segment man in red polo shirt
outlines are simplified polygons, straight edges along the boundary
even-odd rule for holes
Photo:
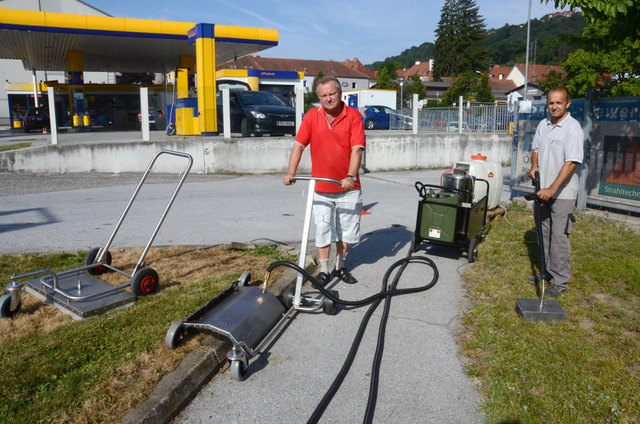
[[[320,269],[316,279],[325,286],[332,278],[329,268],[329,257],[332,242],[336,244],[337,259],[334,274],[346,283],[352,284],[357,282],[344,265],[349,244],[359,243],[362,200],[358,173],[365,144],[364,126],[361,114],[358,110],[348,107],[341,99],[342,92],[339,81],[334,76],[325,76],[318,80],[316,92],[322,106],[311,110],[305,115],[299,130],[291,153],[287,175],[283,176],[283,184],[288,185],[295,183],[290,179],[295,175],[305,147],[309,144],[312,166],[312,176],[330,178],[342,181],[340,185],[320,181],[316,183],[313,208],[316,230],[315,242],[317,247]]]

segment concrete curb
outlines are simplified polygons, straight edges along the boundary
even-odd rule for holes
[[[226,354],[230,346],[224,342],[213,338],[207,338],[200,350],[192,352],[183,359],[175,371],[162,377],[155,389],[146,402],[129,413],[120,421],[124,424],[168,424],[197,394],[204,385],[227,363]],[[286,268],[282,276],[273,283],[269,291],[278,296],[286,286],[295,283],[298,274],[291,268]],[[310,272],[316,267],[312,257],[307,256],[305,269]]]

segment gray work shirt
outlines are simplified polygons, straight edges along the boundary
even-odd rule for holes
[[[582,164],[584,153],[583,149],[584,135],[580,123],[568,114],[559,123],[554,126],[548,116],[539,123],[532,145],[532,151],[538,152],[538,163],[540,175],[540,188],[547,188],[553,183],[565,162],[572,161]],[[578,174],[577,167],[572,175],[556,193],[553,199],[576,199],[578,191]]]

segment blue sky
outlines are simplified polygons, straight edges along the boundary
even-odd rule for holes
[[[275,29],[279,31],[279,46],[257,53],[263,57],[294,58],[320,60],[341,60],[357,58],[363,63],[367,64],[393,56],[412,46],[428,41],[434,42],[434,31],[440,19],[440,11],[445,0],[405,0],[401,1],[359,0],[303,0],[295,2],[288,0],[180,0],[176,1],[156,0],[83,0],[89,4],[115,17],[165,20],[253,27]],[[475,0],[488,28],[499,28],[506,24],[527,23],[528,0]],[[548,5],[541,4],[540,0],[532,0],[531,19],[557,11],[553,6],[553,1]]]

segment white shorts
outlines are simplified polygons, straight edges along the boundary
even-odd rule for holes
[[[315,243],[316,247],[324,247],[333,243],[340,241],[352,244],[359,242],[360,238],[360,223],[362,204],[361,190],[350,190],[352,191],[334,193],[318,192],[314,194],[313,210],[316,227],[316,232]]]

